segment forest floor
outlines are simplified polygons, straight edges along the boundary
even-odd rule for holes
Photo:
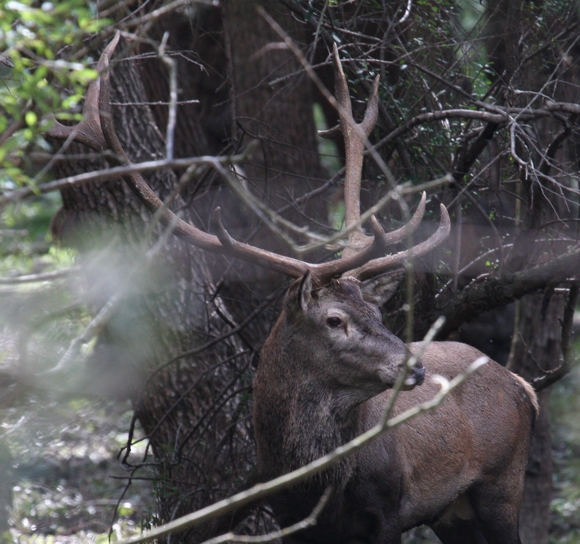
[[[12,507],[9,519],[10,529],[4,535],[4,541],[28,544],[104,543],[137,533],[153,518],[155,506],[153,478],[137,479],[127,486],[129,473],[123,469],[117,457],[121,448],[126,444],[131,415],[130,404],[105,401],[69,400],[65,402],[44,398],[31,400],[19,407],[1,410],[0,443],[0,468],[4,483],[10,479],[12,487]],[[580,417],[580,372],[576,371],[555,387],[552,403],[555,471],[550,544],[580,543]],[[427,543],[436,542],[429,530],[419,529],[406,536],[406,543]],[[141,442],[131,453],[133,460],[141,459],[145,451],[145,443]]]
[[[60,402],[45,399],[42,403],[33,401],[12,411],[8,418],[3,413],[4,441],[9,447],[12,467],[7,467],[6,458],[4,476],[12,479],[12,506],[9,518],[10,530],[5,535],[4,542],[33,543],[103,543],[129,536],[140,531],[141,525],[152,517],[155,506],[154,487],[151,480],[135,479],[127,486],[130,474],[122,468],[118,456],[120,450],[126,443],[132,413],[128,403],[76,400]],[[132,459],[136,460],[144,454],[145,442],[132,449]]]

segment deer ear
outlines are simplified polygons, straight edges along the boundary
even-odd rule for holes
[[[284,305],[287,316],[295,316],[299,313],[305,312],[309,306],[312,300],[312,278],[310,272],[306,272],[306,274],[301,278],[292,283],[286,294]]]
[[[391,272],[385,273],[368,280],[362,282],[360,286],[362,294],[364,300],[379,307],[386,303],[390,299],[397,289],[405,273],[404,270],[397,270]]]

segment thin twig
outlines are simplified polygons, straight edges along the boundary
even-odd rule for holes
[[[147,14],[142,17],[131,20],[124,23],[124,27],[138,27],[147,22],[151,22],[182,6],[191,4],[192,2],[214,7],[219,7],[219,0],[175,0],[174,2],[167,4]]]
[[[78,265],[64,269],[42,273],[0,278],[0,285],[9,285],[30,283],[50,281],[75,274],[79,272],[81,268]]]
[[[398,396],[402,389],[408,371],[412,369],[420,359],[424,352],[431,343],[445,322],[445,316],[440,316],[430,328],[424,338],[423,343],[420,349],[416,354],[412,354],[407,360],[405,364],[405,368],[399,374],[393,387],[393,391],[385,408],[379,425],[386,426],[389,418]]]
[[[112,295],[102,307],[83,332],[72,340],[67,349],[56,365],[40,375],[45,376],[65,373],[74,363],[75,359],[79,354],[83,346],[92,340],[106,325],[117,310],[118,306],[124,299],[125,290],[131,285],[131,281],[136,274],[142,271],[142,262],[137,262],[125,282],[117,292]],[[157,254],[162,248],[173,230],[174,224],[170,224],[166,228],[153,247],[146,252],[145,257],[145,265],[149,266]]]
[[[163,36],[159,49],[159,55],[164,63],[168,66],[169,72],[169,88],[170,98],[168,118],[166,134],[166,159],[171,161],[174,157],[174,141],[176,121],[177,101],[177,66],[175,60],[166,54],[167,41],[170,33],[166,31]]]
[[[121,107],[126,107],[130,106],[133,107],[156,106],[168,106],[172,104],[172,102],[160,101],[150,101],[128,102],[113,102],[112,100],[111,104],[112,106]],[[201,102],[197,99],[191,99],[189,100],[175,101],[175,105],[198,104]]]
[[[107,302],[103,306],[82,333],[73,339],[70,343],[66,351],[57,364],[46,372],[41,373],[41,376],[49,376],[65,372],[73,366],[75,359],[80,352],[82,347],[98,334],[110,319],[116,310],[121,299],[121,291],[111,296]]]
[[[141,173],[152,172],[166,168],[182,169],[192,165],[213,165],[217,163],[224,165],[236,164],[247,159],[248,149],[244,153],[231,156],[202,156],[169,160],[165,159],[150,161],[104,169],[67,177],[33,187],[27,187],[8,192],[0,196],[0,208],[10,203],[34,196],[68,188],[79,185],[97,181],[105,181],[117,178],[133,173]]]

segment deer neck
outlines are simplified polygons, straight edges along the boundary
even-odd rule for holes
[[[256,380],[255,389],[260,389],[259,394],[260,401],[255,408],[256,431],[261,469],[263,477],[270,478],[289,472],[307,464],[323,456],[357,436],[359,413],[359,407],[346,398],[320,386],[320,381],[303,376],[291,371],[293,365],[284,363],[271,368],[277,379],[264,379],[264,387]],[[310,488],[324,488],[329,485],[333,485],[335,489],[344,487],[355,469],[355,458],[350,456],[309,480],[304,485]]]

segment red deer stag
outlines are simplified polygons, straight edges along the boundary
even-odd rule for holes
[[[175,217],[170,210],[161,211],[161,221],[178,235],[199,248],[238,257],[298,279],[286,293],[283,310],[263,348],[254,385],[254,417],[260,477],[265,481],[297,468],[325,454],[374,426],[380,418],[399,373],[406,372],[405,389],[395,405],[398,413],[434,397],[439,387],[423,376],[438,374],[452,380],[483,354],[473,348],[456,342],[434,342],[427,346],[418,364],[406,370],[406,358],[422,348],[421,342],[406,345],[383,326],[378,307],[395,291],[401,272],[384,273],[411,257],[421,256],[435,247],[449,234],[450,223],[446,209],[441,206],[441,222],[435,233],[427,240],[405,251],[383,257],[386,247],[406,239],[420,224],[425,206],[425,195],[408,225],[387,235],[373,219],[374,239],[370,242],[355,228],[351,241],[360,248],[335,261],[317,265],[275,254],[233,240],[222,226],[218,212],[213,216],[217,236],[205,233]],[[362,542],[397,544],[405,530],[428,523],[444,544],[518,544],[518,513],[532,428],[537,409],[534,392],[526,382],[492,361],[452,392],[436,411],[420,415],[324,471],[270,499],[278,522],[284,527],[308,516],[327,486],[333,485],[333,494],[315,526],[289,537],[288,542],[336,544]],[[109,61],[117,42],[117,38],[105,49],[98,66],[101,77],[88,91],[84,121],[74,128],[56,124],[49,134],[58,138],[74,137],[98,150],[112,149],[123,163],[129,164],[112,126],[109,102]],[[377,80],[362,123],[354,125],[346,81],[335,49],[335,64],[340,128],[346,140],[347,226],[357,222],[363,143],[377,121]],[[138,174],[130,174],[125,179],[150,211],[163,210],[161,202]]]

